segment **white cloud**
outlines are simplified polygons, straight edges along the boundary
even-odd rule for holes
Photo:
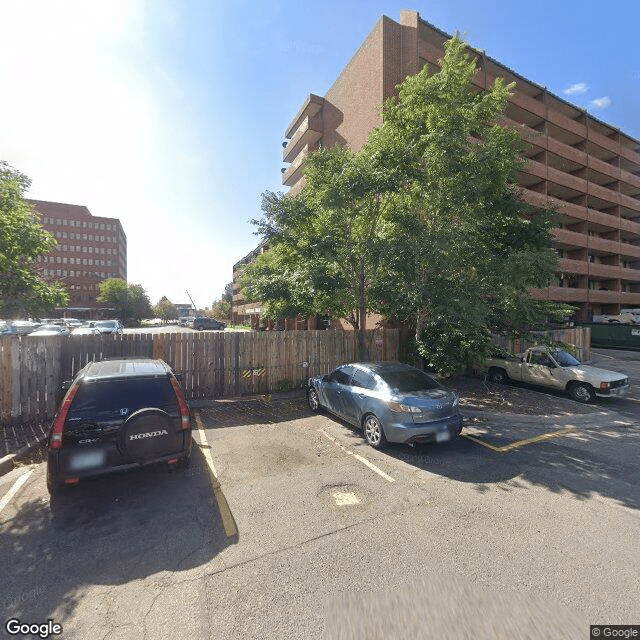
[[[584,94],[589,88],[587,84],[583,82],[581,82],[572,85],[564,90],[564,94],[569,95],[577,95]]]
[[[611,99],[607,96],[592,100],[590,103],[591,106],[597,108],[605,108],[611,105]]]

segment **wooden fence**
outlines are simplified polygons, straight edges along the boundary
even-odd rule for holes
[[[0,339],[0,418],[3,423],[51,417],[55,413],[61,382],[70,379],[89,361],[112,357],[135,356],[161,358],[182,375],[182,385],[188,398],[216,398],[268,393],[299,387],[310,377],[327,373],[340,364],[356,360],[354,333],[338,331],[282,331],[269,332],[137,333],[93,336],[9,337]],[[394,329],[367,331],[367,346],[371,360],[397,360],[399,352],[399,331]]]
[[[531,346],[544,343],[548,341],[573,345],[573,351],[575,356],[582,362],[590,360],[591,356],[591,331],[590,327],[575,327],[577,328],[555,330],[546,332],[534,332],[534,341],[518,340],[509,340],[500,336],[493,336],[494,341],[497,345],[514,353],[521,353]]]

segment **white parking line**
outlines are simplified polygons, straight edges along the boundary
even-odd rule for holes
[[[22,486],[27,480],[32,473],[34,469],[31,469],[19,477],[12,486],[4,497],[0,501],[0,514],[9,502],[15,495]]]
[[[382,477],[389,482],[395,482],[395,479],[390,476],[376,466],[372,463],[363,457],[348,450],[334,438],[330,435],[326,433],[322,428],[318,430],[329,439],[339,446],[345,453],[352,456],[356,459],[364,464],[376,473]]]

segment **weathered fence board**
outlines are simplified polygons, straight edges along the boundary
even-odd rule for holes
[[[0,418],[4,423],[51,417],[56,411],[62,381],[72,379],[87,362],[105,358],[138,356],[164,359],[177,373],[182,373],[183,387],[188,398],[216,398],[282,391],[299,387],[310,377],[327,373],[340,364],[355,360],[356,346],[353,332],[325,331],[281,331],[271,332],[139,333],[132,334],[66,337],[9,337],[0,339]],[[366,342],[371,360],[399,360],[399,330],[367,331]]]
[[[494,341],[497,345],[514,353],[522,353],[529,347],[544,341],[549,341],[573,345],[577,356],[583,362],[591,359],[591,331],[590,327],[577,327],[569,329],[562,329],[545,332],[534,332],[534,341],[518,340],[511,340],[498,336],[494,336]]]

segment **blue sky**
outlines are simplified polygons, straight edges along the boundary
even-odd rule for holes
[[[232,265],[254,248],[259,241],[249,220],[260,215],[260,194],[266,190],[283,190],[280,171],[283,133],[310,91],[323,96],[382,14],[398,21],[401,8],[419,10],[421,17],[448,33],[461,32],[472,46],[636,138],[640,138],[640,47],[637,32],[640,10],[637,0],[505,2],[494,0],[432,0],[423,3],[365,0],[233,0],[106,0],[100,3],[83,0],[23,0],[3,5],[3,37],[0,41],[0,157],[33,179],[28,197],[86,205],[93,214],[120,218],[128,239],[129,281],[143,285],[154,303],[164,294],[175,302],[187,301],[186,288],[200,307],[210,306],[232,278]]]

